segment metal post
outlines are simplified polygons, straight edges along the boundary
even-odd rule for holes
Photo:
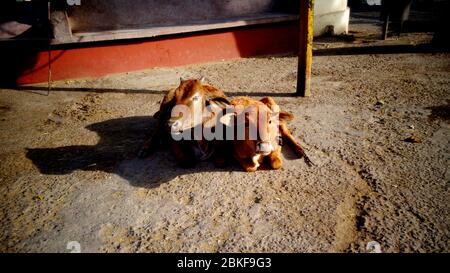
[[[312,55],[313,29],[313,20],[314,0],[300,0],[300,38],[299,42],[298,67],[297,88],[296,95],[305,97],[311,95],[310,88],[311,75]]]

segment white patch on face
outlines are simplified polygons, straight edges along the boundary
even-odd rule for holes
[[[203,106],[203,102],[201,94],[197,92],[193,95],[192,99],[193,121],[193,127],[202,123]]]
[[[274,149],[271,143],[267,142],[260,142],[262,143],[258,143],[257,148],[257,152],[260,154],[265,156],[266,155],[270,154]]]
[[[201,102],[201,96],[198,92],[194,94],[192,98],[193,104],[199,104],[197,103]]]

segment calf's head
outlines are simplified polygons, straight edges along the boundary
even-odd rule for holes
[[[168,130],[170,130],[173,134],[180,133],[193,128],[197,126],[201,126],[212,117],[205,115],[205,107],[213,107],[222,109],[228,102],[223,92],[211,86],[204,83],[204,78],[199,80],[197,79],[184,80],[182,79],[178,88],[173,92],[173,106],[170,117],[167,121],[166,125]]]
[[[292,115],[286,112],[280,111],[278,105],[267,105],[263,102],[243,97],[241,98],[237,98],[231,102],[234,107],[234,117],[235,138],[234,142],[235,152],[239,153],[242,157],[250,157],[258,154],[265,156],[270,154],[278,148],[281,140],[279,129],[279,123],[292,118]],[[229,121],[224,121],[225,123],[229,123]]]

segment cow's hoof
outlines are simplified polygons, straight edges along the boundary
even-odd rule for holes
[[[282,167],[282,163],[281,159],[277,158],[273,159],[272,159],[270,163],[273,170],[274,169],[276,170],[281,168]]]
[[[258,166],[252,166],[250,167],[244,167],[245,171],[248,172],[255,172],[258,168]]]

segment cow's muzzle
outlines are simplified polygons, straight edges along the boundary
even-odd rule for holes
[[[166,125],[169,130],[174,133],[181,133],[183,130],[183,124],[181,120],[169,120]]]
[[[273,147],[271,143],[270,142],[266,142],[262,141],[256,144],[256,152],[257,154],[266,155],[270,154],[273,150]]]

